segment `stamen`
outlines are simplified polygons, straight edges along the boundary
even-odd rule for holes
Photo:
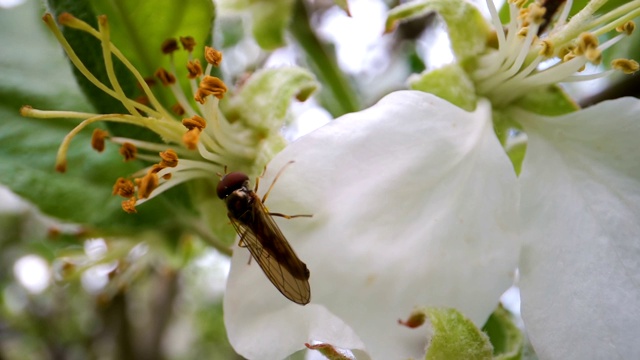
[[[191,128],[193,129],[187,131],[183,136],[183,141],[185,145],[187,148],[192,150],[196,149],[200,137],[201,131],[199,128]]]
[[[190,79],[194,79],[198,77],[203,75],[203,70],[200,61],[197,59],[193,59],[195,60],[192,60],[187,63],[188,77]]]
[[[611,62],[611,66],[616,70],[620,70],[626,74],[632,74],[639,70],[640,66],[639,65],[635,60],[625,59],[616,59]]]
[[[167,54],[171,54],[179,49],[177,41],[173,38],[168,38],[170,39],[167,39],[162,43],[161,48],[162,53]]]
[[[136,205],[136,201],[135,197],[131,197],[130,199],[126,200],[125,200],[121,203],[122,209],[126,212],[131,214],[133,213],[137,213],[137,211],[135,207]]]
[[[162,83],[164,86],[168,86],[173,84],[177,81],[176,80],[175,76],[163,68],[159,68],[154,74]]]
[[[189,130],[194,129],[192,128],[197,128],[201,130],[205,128],[207,124],[205,119],[197,115],[194,115],[194,116],[190,118],[186,118],[182,120],[182,124]]]
[[[186,112],[182,105],[178,102],[173,105],[171,109],[173,113],[179,116],[183,116]]]
[[[624,24],[617,27],[616,26],[616,31],[623,33],[621,32],[623,32],[628,36],[632,34],[635,29],[635,24],[633,21],[629,21]]]
[[[137,150],[136,146],[129,142],[124,142],[126,143],[123,143],[119,151],[122,156],[124,157],[124,161],[130,161],[135,159],[137,154]]]
[[[143,178],[139,179],[138,188],[138,198],[143,199],[148,198],[153,190],[158,187],[159,180],[157,174],[151,171],[149,171]]]
[[[205,98],[210,95],[214,95],[216,98],[221,99],[227,91],[227,88],[223,81],[219,78],[207,75],[201,82],[194,99],[198,102],[204,105],[205,103]]]
[[[176,167],[178,163],[178,156],[177,154],[174,150],[170,149],[165,150],[167,151],[161,152],[159,154],[162,160],[161,161],[159,165],[163,167]]]
[[[100,129],[95,129],[93,132],[91,140],[91,144],[92,148],[99,152],[103,152],[105,148],[105,138],[109,136],[109,134],[107,131]]]
[[[183,47],[183,49],[189,52],[191,52],[193,51],[196,44],[196,43],[194,38],[190,36],[185,36],[187,37],[180,37],[180,41]]]
[[[222,52],[218,51],[211,47],[206,46],[205,49],[205,58],[208,63],[213,65],[214,66],[218,67],[220,64],[222,60]]]
[[[132,181],[121,177],[119,177],[114,185],[112,193],[114,195],[119,195],[126,198],[130,198],[134,196],[135,192],[135,187]]]

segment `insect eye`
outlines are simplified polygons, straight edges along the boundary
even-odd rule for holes
[[[237,190],[243,187],[245,183],[249,179],[247,175],[241,172],[232,172],[222,177],[220,181],[217,186],[217,194],[220,199],[224,199],[236,190]]]

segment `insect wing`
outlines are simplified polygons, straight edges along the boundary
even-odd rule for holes
[[[310,302],[310,286],[308,280],[308,271],[305,264],[300,261],[275,222],[261,203],[256,202],[253,209],[255,222],[250,225],[246,225],[230,217],[230,219],[240,237],[240,245],[248,248],[250,252],[265,274],[277,289],[286,297],[293,302],[304,305]],[[274,244],[275,248],[280,254],[276,256],[266,248],[263,244]]]

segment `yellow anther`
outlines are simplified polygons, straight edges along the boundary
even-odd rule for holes
[[[539,52],[539,54],[543,56],[548,58],[552,56],[554,52],[554,48],[553,44],[550,40],[546,39],[540,42],[541,48]]]
[[[130,199],[122,201],[121,205],[123,210],[128,213],[137,213],[137,211],[135,207],[136,203],[136,201],[135,197],[131,197]]]
[[[216,77],[211,76],[207,75],[201,82],[196,94],[195,94],[194,98],[198,103],[204,104],[206,96],[212,95],[219,99],[223,97],[227,90],[226,86],[222,80]]]
[[[160,68],[153,74],[161,81],[164,86],[167,86],[175,83],[177,81],[176,80],[175,76],[163,68]]]
[[[176,167],[178,163],[178,156],[177,154],[174,150],[170,149],[165,150],[167,151],[161,152],[159,154],[162,160],[159,164],[162,167]]]
[[[205,128],[207,124],[205,119],[197,115],[194,115],[194,116],[190,118],[186,118],[182,120],[182,124],[189,130],[194,129],[192,128],[197,128],[201,130]]]
[[[612,69],[613,68],[619,70],[625,73],[626,74],[630,74],[634,73],[640,69],[640,65],[635,60],[625,59],[616,59],[611,62]]]
[[[99,152],[100,152],[104,151],[105,147],[105,138],[109,136],[109,134],[107,131],[100,129],[95,129],[93,132],[91,140],[91,144],[92,148]]]
[[[144,177],[139,180],[138,185],[138,196],[141,200],[149,197],[154,189],[158,187],[159,181],[157,174],[150,170]]]
[[[135,191],[135,187],[132,181],[129,180],[122,177],[119,177],[113,187],[112,195],[119,195],[126,198],[130,198],[134,196]]]
[[[188,75],[187,75],[189,79],[194,79],[202,75],[203,73],[203,69],[199,60],[195,59],[196,60],[189,61],[187,64]]]
[[[207,62],[217,67],[221,63],[222,59],[222,53],[211,47],[206,46],[205,49],[205,58]]]
[[[180,41],[182,45],[183,49],[189,52],[192,52],[196,44],[196,43],[193,37],[189,36],[185,36],[187,37],[180,37]]]
[[[180,116],[184,115],[186,113],[183,107],[180,103],[175,103],[171,108],[172,112],[177,115]]]
[[[544,20],[544,16],[546,12],[546,8],[542,7],[536,3],[532,3],[528,8],[528,12],[527,19],[532,23],[537,24],[541,24]]]
[[[130,161],[135,159],[137,154],[137,150],[136,146],[131,143],[127,142],[124,142],[121,147],[119,151],[122,156],[124,157],[124,161]]]
[[[192,150],[196,149],[201,131],[199,128],[191,128],[193,129],[187,131],[183,136],[183,142],[188,149]]]
[[[177,40],[173,38],[169,38],[162,42],[161,49],[162,53],[166,54],[170,54],[178,50],[179,49],[178,45]]]
[[[620,32],[622,33],[623,32],[627,34],[625,35],[631,35],[635,29],[635,24],[633,21],[629,21],[624,24],[617,27],[616,26],[616,31]]]

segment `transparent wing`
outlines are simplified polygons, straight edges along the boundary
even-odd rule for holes
[[[245,224],[230,217],[232,223],[240,237],[240,244],[248,248],[253,257],[271,282],[285,297],[294,302],[303,305],[309,303],[310,297],[309,271],[304,263],[299,259],[274,221],[268,213],[266,209],[259,200],[253,203],[252,211],[252,220]]]

